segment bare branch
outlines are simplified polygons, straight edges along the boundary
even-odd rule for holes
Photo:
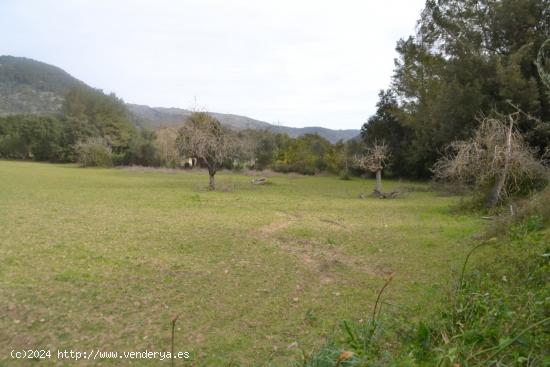
[[[223,127],[219,121],[207,113],[203,112],[195,112],[188,118],[178,132],[177,144],[180,154],[184,157],[196,158],[199,162],[207,167],[210,175],[210,188],[215,190],[214,176],[219,168],[221,168],[224,162],[234,156],[237,148],[237,143],[234,134],[229,130]]]
[[[436,180],[446,181],[468,185],[481,190],[491,189],[492,198],[489,198],[488,206],[493,206],[498,202],[521,190],[521,185],[527,181],[531,181],[548,174],[541,161],[535,158],[535,153],[525,142],[522,135],[514,128],[520,113],[515,113],[499,118],[483,118],[473,137],[466,141],[455,141],[448,146],[444,155],[434,166],[432,171]]]
[[[354,165],[360,169],[367,170],[374,173],[382,170],[386,167],[391,156],[390,148],[385,141],[380,142],[376,142],[370,147],[368,147],[365,154],[361,156],[355,156],[354,161]]]

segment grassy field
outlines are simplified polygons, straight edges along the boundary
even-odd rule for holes
[[[374,182],[362,180],[343,181],[333,177],[273,176],[272,185],[252,186],[247,175],[218,174],[219,192],[206,192],[207,175],[200,172],[168,172],[114,169],[81,169],[76,166],[0,161],[0,365],[11,365],[10,350],[26,348],[121,351],[170,350],[170,319],[179,313],[175,351],[190,351],[193,362],[177,362],[181,365],[284,365],[301,354],[300,349],[309,351],[321,345],[342,318],[367,318],[378,290],[388,274],[395,271],[395,278],[387,292],[388,309],[399,306],[411,314],[426,313],[443,299],[475,233],[481,230],[479,218],[452,213],[450,205],[458,200],[427,191],[425,184],[385,181],[385,191],[399,186],[416,189],[396,200],[358,199],[358,193],[371,191]],[[159,365],[158,361],[135,360],[132,365]],[[100,364],[113,365],[120,361],[104,360]],[[39,365],[59,363],[55,358]]]

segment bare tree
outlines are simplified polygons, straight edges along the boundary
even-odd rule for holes
[[[209,174],[209,188],[215,191],[215,174],[225,161],[232,158],[236,150],[236,140],[233,133],[222,126],[220,122],[206,112],[195,112],[188,117],[184,124],[178,131],[177,143],[180,154],[184,157],[189,157],[196,158],[199,163],[207,167]]]
[[[471,139],[464,141],[457,141],[450,144],[447,148],[446,154],[435,164],[433,170],[435,179],[464,184],[486,193],[485,205],[489,208],[496,206],[502,200],[512,194],[519,191],[525,182],[531,182],[547,174],[546,170],[540,161],[536,159],[533,151],[524,141],[523,136],[514,128],[519,112],[496,118],[484,118],[480,121],[480,125]]]
[[[381,142],[376,142],[371,146],[367,148],[365,154],[361,156],[355,156],[354,163],[355,166],[361,169],[369,171],[376,174],[376,185],[374,193],[379,196],[382,192],[382,171],[387,165],[391,156],[390,147],[383,141]]]

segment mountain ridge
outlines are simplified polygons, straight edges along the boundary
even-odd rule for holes
[[[360,130],[350,129],[341,129],[337,130],[316,126],[298,128],[272,124],[246,116],[207,111],[225,125],[237,130],[248,129],[268,130],[278,133],[287,133],[290,137],[295,137],[307,134],[318,134],[333,143],[339,140],[349,140],[354,138],[359,134]],[[145,105],[133,104],[127,103],[127,107],[136,118],[135,123],[143,127],[167,127],[178,126],[193,112],[190,110],[174,107],[152,107]]]
[[[65,94],[74,86],[84,86],[92,88],[85,83],[75,78],[64,70],[56,66],[28,58],[4,55],[0,57],[0,116],[14,114],[45,114],[60,113]],[[268,130],[279,133],[287,133],[291,138],[306,134],[318,134],[333,143],[341,140],[345,141],[356,137],[360,133],[357,129],[336,130],[315,126],[299,128],[277,125],[245,116],[208,111],[211,115],[218,119],[222,124],[236,130],[253,129]],[[164,126],[178,126],[193,112],[189,110],[175,107],[152,107],[144,105],[125,103],[131,119],[135,125],[144,128],[158,128]]]

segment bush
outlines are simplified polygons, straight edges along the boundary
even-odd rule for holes
[[[20,135],[15,134],[0,136],[0,157],[10,159],[24,159],[28,158],[30,151],[29,147],[24,142]]]
[[[88,138],[86,141],[77,143],[77,160],[80,165],[84,167],[111,167],[113,164],[113,155],[111,149],[104,139],[96,137],[92,138]]]
[[[341,170],[339,174],[339,178],[346,181],[351,180],[351,175],[349,170],[345,169],[343,170]]]
[[[548,180],[548,169],[543,165],[543,161],[537,157],[534,150],[528,146],[520,132],[515,127],[517,123],[517,114],[482,119],[473,137],[465,141],[455,141],[448,146],[446,154],[435,164],[433,170],[435,180],[470,186],[477,195],[479,202],[484,201],[487,208],[492,208],[499,204],[507,203],[510,198],[527,195],[534,191],[544,188]]]
[[[487,231],[489,237],[496,237],[514,228],[523,223],[528,223],[534,219],[532,218],[540,218],[543,225],[548,225],[550,222],[550,205],[547,204],[550,202],[550,187],[546,187],[545,189],[533,195],[527,200],[521,200],[509,205],[512,207],[506,208],[505,214],[501,214],[493,223]]]
[[[112,158],[112,165],[115,166],[123,166],[128,164],[127,153],[124,153],[112,152],[111,156]]]
[[[156,136],[153,131],[145,130],[141,130],[132,136],[129,142],[129,146],[124,158],[120,163],[132,165],[151,166],[158,166],[160,162],[159,158],[158,160],[155,142]]]
[[[273,166],[272,169],[277,172],[286,173],[294,172],[299,173],[305,175],[314,175],[320,172],[314,166],[310,165],[306,162],[302,161],[297,161],[296,163],[290,164],[280,162],[276,162]]]

